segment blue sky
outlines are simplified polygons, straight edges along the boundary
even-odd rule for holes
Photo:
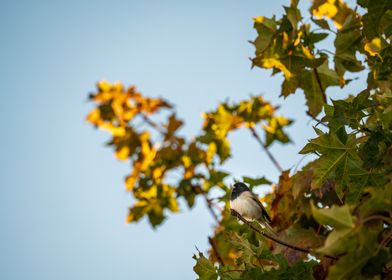
[[[198,201],[196,208],[173,216],[154,232],[145,220],[138,224],[126,225],[124,221],[131,200],[123,185],[123,176],[129,172],[128,165],[116,160],[111,151],[102,144],[109,138],[105,133],[95,130],[83,120],[92,106],[86,102],[88,93],[95,90],[95,82],[102,79],[113,81],[119,80],[128,85],[134,84],[146,95],[163,97],[175,104],[179,115],[187,123],[182,133],[190,137],[196,134],[202,122],[200,113],[214,108],[220,101],[245,99],[251,94],[263,94],[266,99],[282,106],[281,113],[297,121],[289,130],[294,143],[286,146],[274,145],[272,150],[284,168],[292,168],[302,157],[296,152],[314,135],[305,111],[303,94],[298,94],[284,100],[279,98],[281,76],[271,77],[269,72],[258,69],[251,70],[248,58],[253,55],[253,48],[247,41],[255,38],[251,17],[260,15],[280,14],[286,1],[226,0],[206,1],[133,1],[26,1],[0,1],[0,34],[1,38],[0,67],[0,123],[2,128],[0,182],[0,279],[194,279],[192,254],[196,252],[195,245],[202,251],[208,249],[207,236],[211,233],[213,222],[202,201]],[[246,130],[231,136],[234,158],[224,167],[235,176],[247,175],[254,176],[263,175],[275,182],[279,175]],[[358,90],[365,86],[361,80],[351,89]],[[331,91],[332,96],[339,96],[340,90]]]

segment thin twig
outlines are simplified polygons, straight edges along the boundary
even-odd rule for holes
[[[218,260],[221,265],[225,265],[225,264],[219,253],[214,240],[212,239],[214,238],[208,237],[208,239],[213,251],[214,251],[214,253]]]
[[[362,220],[362,223],[365,223],[369,221],[376,220],[381,220],[388,224],[392,225],[392,220],[390,218],[380,215],[372,215],[367,217]]]
[[[268,233],[263,232],[258,229],[250,222],[243,217],[236,211],[232,209],[231,210],[231,215],[235,216],[250,227],[251,229],[260,234],[271,240],[275,241],[275,242],[292,249],[306,253],[313,254],[315,253],[310,249],[308,249],[294,245],[288,243],[268,234]],[[339,259],[337,257],[328,255],[323,255],[325,257],[335,260]]]
[[[309,116],[315,121],[317,122],[315,126],[316,127],[320,124],[324,126],[324,127],[328,127],[328,125],[327,125],[320,120],[318,119],[314,116],[308,111],[307,114]]]
[[[203,197],[204,197],[208,208],[211,214],[216,222],[219,222],[219,219],[217,215],[213,209],[211,200],[208,197],[206,192],[202,192]]]
[[[143,114],[141,114],[142,119],[152,127],[158,131],[160,133],[164,135],[166,131],[162,130],[161,126],[160,126],[156,123],[150,119],[150,118]]]
[[[232,269],[230,270],[222,271],[221,273],[236,272],[245,272],[245,270],[239,269]]]
[[[313,68],[313,71],[317,82],[322,95],[322,96],[324,103],[327,103],[327,98],[323,88],[319,74],[317,68]]]
[[[283,172],[283,170],[282,168],[275,158],[269,150],[265,143],[263,142],[259,136],[256,131],[253,127],[249,127],[250,130],[252,134],[256,140],[264,150],[265,151],[267,155],[273,163],[278,170],[279,172]]]
[[[388,232],[384,238],[380,243],[380,247],[383,247],[387,245],[392,237],[392,230]]]

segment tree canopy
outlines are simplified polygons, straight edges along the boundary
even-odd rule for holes
[[[109,132],[111,136],[109,143],[119,160],[131,163],[131,169],[125,180],[125,188],[133,195],[135,203],[130,207],[127,222],[132,223],[146,217],[153,227],[159,226],[167,217],[168,212],[179,212],[179,201],[184,199],[189,208],[193,208],[197,195],[205,199],[216,224],[214,235],[208,238],[211,246],[208,256],[196,251],[194,270],[200,279],[376,279],[392,277],[392,89],[392,0],[357,0],[357,7],[350,7],[341,0],[313,0],[309,11],[299,10],[297,0],[292,0],[281,17],[256,16],[253,20],[258,36],[251,42],[255,49],[252,66],[270,70],[274,76],[282,73],[281,97],[304,93],[307,102],[305,110],[311,119],[315,120],[315,136],[300,150],[300,154],[313,154],[317,157],[298,171],[283,170],[268,148],[275,143],[287,144],[291,140],[285,129],[293,120],[278,113],[278,108],[259,95],[237,102],[223,102],[215,109],[202,114],[204,122],[198,136],[190,139],[177,132],[183,123],[168,100],[144,96],[134,86],[126,87],[120,83],[98,82],[96,91],[89,96],[96,106],[86,118],[90,123]],[[231,187],[228,178],[230,174],[221,167],[231,156],[231,145],[227,135],[246,128],[266,152],[271,162],[281,174],[278,184],[273,184],[261,174],[255,174],[241,179],[253,189],[263,185],[272,185],[272,192],[261,198],[272,218],[272,225],[279,238],[275,240],[263,232],[257,224],[239,223],[240,217],[230,211],[229,202]],[[345,98],[333,100],[328,97],[329,87],[340,87],[342,92],[348,83],[355,83],[355,73],[367,73],[367,86],[360,91]],[[328,49],[318,48],[321,43],[334,42]],[[219,189],[224,195],[212,197],[214,189]]]

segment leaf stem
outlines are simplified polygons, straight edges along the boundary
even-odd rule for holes
[[[316,117],[312,115],[309,111],[307,111],[307,115],[311,117],[313,120],[317,122],[315,126],[316,127],[320,124],[324,126],[324,127],[328,127],[328,125],[322,122],[323,121],[316,118]]]
[[[261,235],[262,235],[269,239],[286,247],[293,249],[297,251],[300,251],[305,253],[314,254],[314,252],[310,249],[305,248],[290,244],[266,233],[258,229],[254,226],[253,226],[251,222],[247,220],[243,217],[236,211],[232,209],[231,210],[231,215],[233,215],[246,224],[253,230]],[[338,258],[334,256],[326,255],[322,255],[325,257],[330,259],[337,260]]]
[[[282,168],[276,159],[273,155],[269,150],[265,143],[261,140],[260,136],[259,136],[254,128],[255,127],[249,127],[250,130],[253,136],[263,149],[266,153],[267,155],[273,163],[278,170],[279,172],[283,172],[283,170]]]
[[[327,98],[323,87],[321,81],[317,68],[313,68],[313,71],[317,82],[319,87],[320,91],[321,92],[324,103],[327,103]]]

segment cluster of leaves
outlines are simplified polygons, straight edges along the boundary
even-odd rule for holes
[[[136,200],[128,217],[129,222],[137,221],[147,214],[153,227],[163,222],[165,209],[178,212],[178,199],[183,197],[191,208],[197,195],[204,196],[211,211],[217,219],[214,235],[209,238],[211,246],[208,258],[199,252],[195,257],[196,263],[194,269],[200,279],[376,279],[392,277],[392,43],[392,2],[388,0],[358,0],[358,6],[354,10],[340,0],[315,0],[311,3],[309,20],[303,20],[297,0],[292,0],[290,6],[284,7],[284,14],[279,18],[256,17],[253,24],[259,36],[252,42],[256,50],[252,66],[272,70],[272,74],[283,73],[281,96],[286,97],[302,90],[307,100],[307,112],[314,119],[319,118],[315,137],[301,150],[300,154],[314,154],[317,158],[297,172],[283,171],[272,192],[263,198],[272,219],[272,225],[281,240],[307,249],[311,255],[271,241],[241,224],[230,215],[228,200],[230,189],[224,182],[229,173],[221,170],[222,164],[230,157],[231,151],[228,134],[241,127],[250,130],[271,158],[268,148],[274,141],[284,144],[291,141],[283,129],[292,121],[275,114],[276,108],[259,96],[252,97],[236,104],[222,103],[214,111],[203,113],[204,123],[198,136],[190,141],[178,134],[182,123],[175,115],[171,106],[163,100],[144,97],[132,87],[125,91],[120,84],[98,83],[98,92],[90,96],[98,105],[87,118],[91,123],[110,132],[113,137],[109,144],[114,146],[117,158],[132,161],[132,172],[126,179],[126,186]],[[339,86],[343,89],[352,80],[348,78],[359,72],[367,74],[367,87],[360,92],[337,100],[328,100],[327,93],[329,87]],[[272,184],[259,174],[243,178],[252,188],[262,184]],[[224,195],[215,200],[209,199],[213,188],[223,189]],[[318,49],[319,43],[333,42],[331,50]],[[161,125],[151,118],[160,117],[168,113],[167,121]],[[262,129],[264,137],[262,141],[254,128]],[[221,210],[218,216],[213,210],[217,204]]]
[[[127,222],[137,221],[147,215],[152,226],[156,226],[162,223],[165,218],[165,209],[175,213],[179,211],[179,198],[184,198],[189,208],[193,206],[197,195],[207,195],[210,190],[215,187],[222,189],[228,194],[230,190],[222,181],[229,174],[217,168],[230,157],[231,149],[227,137],[229,133],[242,127],[259,127],[265,131],[265,143],[266,147],[275,141],[285,143],[289,141],[287,134],[283,131],[284,127],[289,125],[291,121],[275,114],[276,108],[264,100],[261,96],[253,97],[235,104],[222,103],[215,111],[208,112],[203,114],[204,122],[200,135],[189,141],[177,133],[183,122],[177,118],[170,104],[163,99],[145,97],[133,87],[125,89],[121,83],[110,84],[104,80],[97,84],[98,91],[90,95],[90,99],[98,104],[87,117],[88,121],[94,125],[109,132],[112,137],[108,144],[114,147],[116,157],[120,160],[131,161],[131,171],[125,180],[126,189],[133,194],[135,201],[134,205],[130,208]],[[160,116],[167,115],[166,123],[158,123],[152,119]],[[257,183],[260,179],[245,178],[247,181]]]

